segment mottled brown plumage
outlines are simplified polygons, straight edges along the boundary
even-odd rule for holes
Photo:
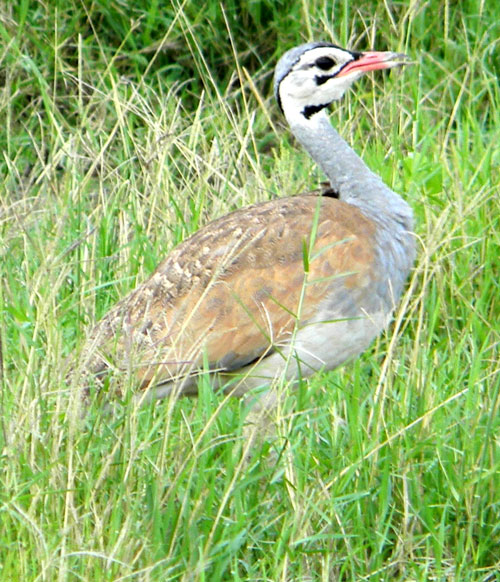
[[[150,382],[161,383],[201,369],[204,358],[211,368],[224,370],[238,368],[266,354],[274,346],[287,341],[297,325],[302,326],[314,317],[318,303],[341,280],[346,289],[369,292],[372,279],[374,225],[358,211],[331,197],[299,196],[294,198],[273,201],[239,210],[212,223],[179,245],[158,267],[149,279],[113,308],[96,327],[89,338],[89,346],[99,345],[88,363],[94,372],[101,372],[108,367],[124,370],[133,369],[141,386],[146,387]]]

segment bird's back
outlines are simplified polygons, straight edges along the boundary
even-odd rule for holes
[[[311,370],[336,367],[344,359],[362,351],[385,324],[394,304],[389,273],[384,273],[378,264],[377,234],[375,225],[354,207],[334,198],[305,195],[275,200],[236,211],[206,226],[178,246],[158,267],[151,277],[112,309],[91,332],[83,357],[92,372],[99,374],[109,367],[121,370],[132,370],[140,385],[158,384],[195,374],[204,366],[227,373],[239,370],[256,361],[289,352],[310,327],[320,334],[329,326],[332,345]],[[340,356],[335,337],[342,343],[344,356]],[[360,318],[363,322],[362,331],[357,330]],[[193,388],[193,381],[185,384],[188,390]],[[345,335],[352,329],[352,341]]]

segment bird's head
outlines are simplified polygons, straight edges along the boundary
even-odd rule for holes
[[[405,55],[392,52],[354,52],[329,43],[308,43],[290,50],[283,55],[276,66],[274,80],[275,95],[280,107],[287,117],[301,115],[308,119],[335,100],[340,99],[353,82],[369,71],[394,67],[405,63],[408,59]]]

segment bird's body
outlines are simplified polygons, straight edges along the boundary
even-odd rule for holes
[[[137,384],[151,396],[165,396],[172,392],[195,393],[199,372],[210,370],[214,383],[240,395],[279,376],[290,379],[308,376],[320,369],[332,369],[363,351],[388,323],[414,259],[411,210],[405,202],[372,173],[331,126],[323,108],[341,95],[363,71],[392,66],[401,62],[394,53],[352,53],[326,43],[313,43],[289,51],[278,63],[275,78],[276,95],[292,131],[328,176],[335,196],[304,195],[282,198],[238,210],[205,226],[173,250],[148,279],[114,307],[92,330],[80,361],[85,373],[100,377],[109,369],[129,371]]]

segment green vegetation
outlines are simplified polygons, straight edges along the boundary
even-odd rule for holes
[[[500,580],[500,407],[498,362],[499,124],[498,48],[500,9],[497,2],[434,0],[406,3],[230,0],[223,11],[215,0],[177,2],[21,0],[0,5],[1,152],[0,229],[0,579],[7,582],[142,581],[489,581]],[[83,341],[85,330],[140,281],[174,245],[212,219],[247,204],[315,188],[323,177],[289,136],[271,94],[272,67],[283,50],[310,39],[328,39],[350,47],[401,50],[414,57],[415,66],[365,77],[332,113],[332,122],[384,179],[407,197],[415,210],[420,244],[418,263],[392,329],[356,362],[303,383],[288,399],[277,419],[277,435],[248,450],[242,436],[243,404],[213,393],[205,381],[199,399],[163,402],[138,410],[130,403],[111,415],[92,408],[85,423],[74,418],[77,398],[65,380],[65,359]]]

